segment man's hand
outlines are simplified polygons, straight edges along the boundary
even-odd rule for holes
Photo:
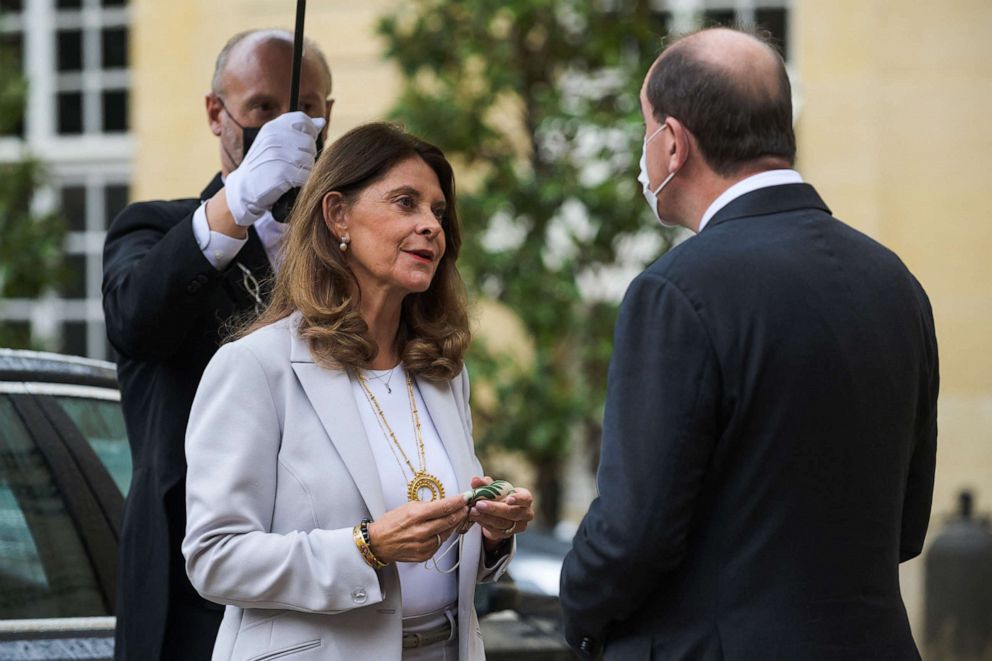
[[[258,135],[239,167],[227,176],[224,188],[227,206],[236,225],[247,227],[263,216],[287,190],[303,186],[314,165],[316,154],[316,138],[327,122],[322,118],[312,118],[299,111],[284,114],[263,125]]]

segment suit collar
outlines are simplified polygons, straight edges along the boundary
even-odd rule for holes
[[[733,200],[715,214],[701,232],[705,232],[725,222],[741,218],[768,215],[805,209],[818,209],[830,214],[830,210],[822,199],[810,184],[787,184],[762,188],[743,195]]]
[[[200,202],[204,201],[214,196],[224,185],[221,174],[219,171],[206,187],[200,192]]]
[[[256,303],[246,282],[246,276],[238,265],[242,265],[250,271],[260,290],[260,297],[264,303],[269,300],[272,286],[274,282],[273,271],[262,243],[253,227],[248,228],[248,240],[232,261],[221,273],[220,277],[226,281],[228,289],[236,304],[239,308],[248,310],[254,308]]]
[[[274,272],[271,265],[263,244],[254,227],[248,227],[248,241],[237,255],[234,261],[239,261],[247,267],[254,273],[261,276],[266,279],[270,279]],[[267,298],[268,292],[262,297]]]
[[[285,322],[289,325],[291,342],[290,357],[293,369],[325,430],[351,474],[373,518],[380,516],[385,510],[382,488],[375,462],[354,396],[348,371],[344,369],[326,369],[315,363],[306,341],[296,332],[303,315],[295,311]],[[461,416],[451,390],[451,382],[433,382],[417,377],[416,383],[456,475],[459,491],[467,490],[473,471],[473,463]]]

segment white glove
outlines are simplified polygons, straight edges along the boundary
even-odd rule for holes
[[[259,133],[238,168],[228,175],[225,182],[227,204],[236,224],[240,226],[249,226],[263,216],[287,190],[303,186],[314,165],[316,154],[316,138],[327,122],[322,118],[312,118],[300,111],[283,114],[263,125]]]

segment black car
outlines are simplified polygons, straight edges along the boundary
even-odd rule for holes
[[[113,645],[115,570],[121,514],[131,475],[131,459],[120,407],[115,368],[112,363],[53,354],[0,349],[0,659],[111,658]]]

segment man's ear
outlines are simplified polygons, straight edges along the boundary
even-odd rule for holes
[[[212,93],[205,94],[205,106],[207,114],[208,123],[213,134],[218,137],[221,135],[222,129],[220,114],[223,110],[223,104],[218,96]]]
[[[669,116],[665,121],[668,123],[671,136],[666,143],[668,163],[668,172],[674,172],[680,170],[685,163],[689,156],[690,151],[693,147],[693,138],[690,132],[679,120]]]
[[[325,100],[326,105],[325,116],[326,123],[325,128],[325,133],[330,124],[332,111],[335,99],[330,97]]]
[[[332,191],[325,194],[322,200],[322,213],[325,225],[336,239],[340,240],[342,236],[346,236],[348,233],[347,203],[344,197],[340,192]]]
[[[328,97],[325,101],[325,111],[324,118],[326,123],[319,136],[322,144],[326,145],[331,120],[331,116],[334,102],[334,98]]]

